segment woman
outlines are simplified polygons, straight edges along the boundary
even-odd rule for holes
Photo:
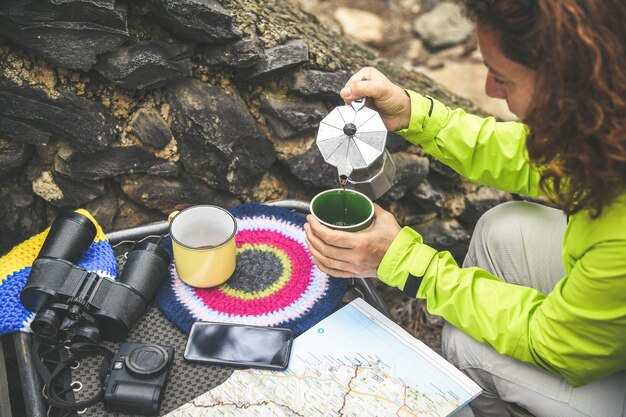
[[[536,416],[626,416],[626,20],[626,4],[621,0],[465,0],[467,11],[476,20],[479,45],[488,71],[485,88],[488,95],[506,100],[509,107],[524,123],[500,123],[447,108],[438,101],[398,87],[373,68],[365,68],[356,73],[339,93],[346,103],[364,95],[383,118],[387,128],[398,133],[468,179],[514,193],[533,196],[544,195],[561,210],[525,202],[504,203],[487,212],[477,223],[463,267],[459,267],[449,253],[426,246],[417,231],[400,227],[391,214],[376,206],[375,224],[363,232],[347,233],[328,229],[309,216],[306,230],[309,248],[319,268],[335,277],[375,277],[414,296],[426,299],[429,311],[446,319],[442,337],[444,356],[480,384],[485,392],[470,404],[476,416],[509,416],[512,407],[524,409]]]

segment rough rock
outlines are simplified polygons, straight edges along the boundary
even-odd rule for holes
[[[375,44],[380,43],[383,39],[383,32],[384,24],[381,18],[374,13],[353,8],[343,7],[338,7],[335,11],[333,15],[340,25],[344,34],[357,41],[367,44]]]
[[[408,141],[398,134],[394,132],[388,132],[387,136],[387,140],[386,147],[390,152],[397,152],[406,148],[412,145]]]
[[[126,147],[111,147],[95,153],[88,153],[77,151],[72,151],[68,153],[59,153],[55,162],[55,167],[56,171],[66,176],[74,177],[89,180],[96,180],[106,178],[111,178],[122,174],[137,173],[147,173],[152,168],[164,162],[152,153],[138,146],[130,146]]]
[[[466,187],[467,191],[465,195],[465,209],[459,218],[462,223],[473,228],[482,214],[491,208],[509,199],[510,195],[508,193],[492,188],[471,183],[467,183]]]
[[[182,168],[180,164],[165,160],[161,159],[158,159],[157,162],[146,171],[147,174],[165,178],[176,178],[182,173]]]
[[[112,230],[113,224],[118,211],[119,206],[116,197],[114,193],[106,193],[105,195],[85,204],[83,207],[91,213],[106,233]]]
[[[51,62],[65,67],[89,70],[96,61],[96,56],[101,53],[115,49],[128,39],[127,18],[127,5],[126,1],[106,0],[5,0],[0,3],[0,33],[21,46],[34,51]]]
[[[432,9],[424,13],[417,17],[414,23],[414,31],[423,39],[427,46],[433,49],[440,49],[463,42],[470,38],[474,29],[474,25],[468,18],[463,15],[462,6],[456,3],[448,2],[441,2]]]
[[[249,67],[259,62],[264,58],[265,54],[264,46],[260,39],[253,37],[248,39],[243,39],[223,45],[205,46],[199,51],[203,56],[208,64],[215,65],[221,64],[236,68],[244,68]]]
[[[41,203],[35,199],[32,193],[20,187],[16,186],[7,190],[0,198],[0,212],[3,214],[0,217],[0,253],[8,252],[13,246],[42,231],[45,227],[45,215],[43,207]]]
[[[283,140],[308,131],[316,130],[321,120],[329,113],[323,103],[290,99],[287,97],[273,97],[268,95],[262,99],[261,104],[268,125],[273,132],[278,138]]]
[[[411,190],[410,193],[411,200],[415,204],[410,204],[411,210],[411,215],[407,217],[407,222],[412,223],[421,223],[429,219],[437,216],[442,209],[445,203],[445,194],[438,185],[428,181],[423,181]]]
[[[212,0],[150,0],[150,4],[154,11],[153,16],[156,20],[178,37],[202,43],[218,44],[241,38],[242,32],[232,26],[233,17],[218,1]]]
[[[256,64],[250,67],[242,69],[237,72],[238,76],[248,82],[264,80],[275,77],[283,72],[309,60],[309,50],[305,41],[301,39],[294,39],[286,42],[282,45],[267,49],[262,60]]]
[[[396,168],[396,176],[392,187],[384,196],[386,199],[397,200],[403,197],[407,191],[415,187],[424,181],[429,171],[429,163],[428,158],[415,155],[403,152],[399,152],[392,155]]]
[[[289,190],[287,185],[283,179],[279,176],[270,171],[266,173],[256,185],[252,191],[251,199],[255,202],[264,202],[282,200],[289,198]]]
[[[118,210],[112,224],[111,229],[113,230],[117,230],[158,221],[163,221],[164,217],[161,213],[157,213],[145,210],[145,208],[129,199],[120,199],[118,201]]]
[[[307,70],[301,70],[295,73],[290,86],[291,90],[303,95],[316,98],[328,100],[335,100],[340,101],[339,91],[345,86],[351,75],[348,71],[343,71],[330,72],[324,71],[305,69]]]
[[[0,177],[1,177],[24,165],[28,160],[32,153],[32,147],[25,144],[0,139]]]
[[[158,210],[165,214],[197,204],[210,204],[222,207],[231,207],[241,203],[241,200],[229,193],[214,189],[201,180],[185,177],[178,179],[166,179],[153,176],[130,176],[124,178],[121,183],[122,190],[131,199],[151,209]]]
[[[56,173],[45,172],[33,182],[33,192],[52,205],[58,207],[79,207],[105,194],[105,190],[104,181],[83,181],[73,178],[63,176]]]
[[[143,107],[134,113],[131,118],[129,125],[134,133],[142,142],[159,149],[163,148],[171,139],[172,134],[170,129],[166,122],[163,119],[160,113],[153,108],[147,107]]]
[[[269,141],[260,135],[255,122],[242,99],[234,92],[228,93],[218,87],[211,86],[196,80],[189,79],[180,81],[168,90],[172,106],[173,132],[178,141],[181,160],[187,173],[203,180],[213,187],[239,194],[259,180],[264,172],[270,168],[275,159],[274,149]]]
[[[78,149],[93,151],[107,147],[115,139],[115,134],[113,120],[101,103],[93,102],[75,94],[57,90],[52,96],[40,86],[19,86],[0,76],[0,136],[14,141],[40,145],[47,144],[51,137],[61,138]]]
[[[300,155],[287,159],[285,162],[290,172],[300,180],[316,188],[336,188],[339,184],[338,174],[336,168],[325,162],[317,146],[313,145],[308,151]]]
[[[145,89],[163,86],[176,79],[191,76],[192,72],[190,58],[195,50],[195,44],[169,43],[156,40],[141,41],[134,45],[117,49],[102,55],[98,56],[96,65],[94,67],[101,75],[113,83],[125,88]]]
[[[435,173],[442,177],[450,179],[458,179],[459,177],[457,173],[453,169],[446,165],[434,159],[431,159],[430,168],[431,166],[431,172]]]

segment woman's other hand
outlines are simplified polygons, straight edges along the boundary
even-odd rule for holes
[[[367,106],[377,111],[380,115],[384,123],[388,130],[393,131],[404,129],[408,127],[411,114],[411,107],[410,100],[404,89],[393,83],[383,74],[374,68],[366,67],[355,73],[348,81],[345,86],[340,92],[341,98],[349,105],[353,100],[368,96]]]
[[[373,225],[366,229],[358,232],[337,231],[324,226],[311,215],[307,216],[308,223],[304,225],[306,236],[306,241],[314,262],[320,270],[334,277],[377,277],[377,269],[391,244],[401,229],[393,215],[375,204],[375,215]]]

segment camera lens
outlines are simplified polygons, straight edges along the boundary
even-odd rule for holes
[[[125,360],[127,371],[132,375],[138,378],[144,379],[154,377],[163,371],[167,366],[170,359],[168,353],[163,347],[156,345],[140,345],[129,353]]]
[[[42,309],[36,315],[31,324],[31,328],[34,333],[43,338],[48,339],[55,337],[63,321],[62,315],[60,312],[50,309]]]
[[[56,259],[63,259],[70,262],[75,263],[81,258],[84,253],[94,240],[96,233],[96,228],[93,222],[87,217],[77,212],[68,212],[58,215],[53,223],[40,251],[37,257],[44,257]]]

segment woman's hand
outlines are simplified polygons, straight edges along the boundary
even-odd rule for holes
[[[384,210],[379,206],[375,204],[374,222],[370,227],[362,231],[356,232],[337,231],[324,226],[311,215],[307,216],[308,223],[304,225],[307,245],[315,263],[321,271],[335,277],[377,277],[377,269],[385,254],[401,228],[391,213]]]
[[[379,113],[385,125],[389,131],[397,131],[408,127],[411,114],[411,107],[410,100],[404,89],[393,83],[383,74],[374,68],[367,67],[361,69],[350,78],[340,93],[341,98],[349,105],[353,100],[364,97],[368,97],[366,105]]]

